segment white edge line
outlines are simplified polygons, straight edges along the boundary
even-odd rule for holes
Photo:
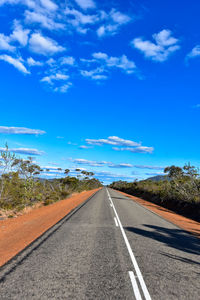
[[[116,227],[118,227],[118,223],[116,217],[114,217],[114,219]]]
[[[134,255],[130,245],[127,237],[123,228],[120,220],[114,205],[109,193],[107,189],[107,192],[109,196],[111,202],[113,206],[113,209],[115,213],[118,223],[120,228],[126,245],[131,259],[137,275],[139,281],[144,294],[146,300],[151,300],[151,298],[147,288],[140,270]]]
[[[137,300],[142,300],[141,296],[136,280],[133,272],[131,271],[129,271],[129,274],[133,289],[135,297]]]

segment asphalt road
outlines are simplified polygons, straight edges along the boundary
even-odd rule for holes
[[[88,202],[69,218],[56,225],[48,235],[43,237],[30,247],[22,254],[0,271],[0,299],[21,299],[92,299],[138,299],[151,299],[166,300],[175,299],[196,300],[200,299],[200,240],[182,230],[117,192],[110,189],[108,191],[104,188],[91,198]]]

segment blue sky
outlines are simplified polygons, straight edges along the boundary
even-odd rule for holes
[[[143,0],[131,1],[126,0],[106,1],[82,0],[61,1],[51,0],[0,0],[0,16],[1,20],[0,37],[0,80],[1,84],[0,97],[1,104],[0,145],[2,151],[6,141],[13,151],[22,156],[32,154],[37,162],[43,167],[49,166],[51,170],[50,176],[55,176],[57,167],[70,168],[74,175],[74,169],[78,167],[95,172],[97,177],[107,183],[119,179],[128,180],[141,179],[162,173],[165,166],[174,164],[182,166],[188,161],[199,167],[199,125],[200,103],[199,77],[200,63],[200,40],[199,25],[200,2],[196,0],[191,3],[182,0],[181,5],[176,1]]]

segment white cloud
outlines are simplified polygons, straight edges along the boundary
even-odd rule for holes
[[[31,66],[43,66],[44,63],[39,61],[35,61],[32,57],[29,57],[27,60],[28,65]]]
[[[60,72],[43,77],[40,81],[43,82],[48,83],[51,88],[54,92],[66,93],[68,90],[72,85],[72,83],[71,82],[67,82],[59,86],[54,87],[56,83],[59,82],[67,81],[69,78],[69,76],[63,73],[58,73]]]
[[[32,129],[23,127],[14,127],[0,126],[0,133],[5,134],[17,134],[34,135],[42,135],[46,133],[45,131],[36,129]]]
[[[166,167],[159,166],[155,166],[145,165],[134,165],[135,168],[144,169],[151,169],[158,170],[162,170]]]
[[[48,169],[54,171],[52,170],[58,171],[59,168],[60,170],[60,167],[58,166],[44,165],[46,166],[41,166],[42,169]],[[61,168],[61,169],[62,169],[63,168]]]
[[[94,76],[90,77],[94,80],[104,80],[108,79],[108,76],[104,75],[98,75],[100,74],[96,75],[92,75]]]
[[[108,78],[107,75],[103,74],[101,74],[105,71],[104,68],[97,68],[89,71],[87,70],[81,70],[80,72],[83,77],[87,77],[92,79],[95,80],[104,80]]]
[[[120,138],[116,136],[111,136],[106,139],[86,139],[86,143],[92,145],[98,145],[100,146],[105,144],[109,145],[122,146],[127,146],[136,147],[141,145],[141,143],[138,143],[134,141],[130,140],[126,140],[122,138]]]
[[[65,25],[63,23],[55,22],[53,19],[53,17],[51,17],[40,12],[29,11],[25,11],[25,22],[29,24],[33,23],[37,23],[41,25],[41,26],[50,30],[54,30],[63,29],[65,28]]]
[[[82,145],[78,147],[81,149],[89,149],[93,147],[90,146]]]
[[[104,36],[106,32],[106,29],[104,25],[100,26],[97,30],[97,35],[100,37]]]
[[[27,155],[34,155],[39,156],[45,153],[42,151],[36,150],[38,149],[24,148],[9,148],[10,153],[11,152]],[[6,152],[6,148],[0,148],[0,151],[4,152],[5,150]]]
[[[54,1],[50,0],[15,0],[0,0],[0,6],[4,5],[5,4],[15,5],[20,4],[32,9],[38,10],[40,9],[44,9],[51,12],[57,10],[58,6],[57,5]]]
[[[47,37],[44,37],[42,34],[38,33],[33,33],[29,41],[30,50],[38,54],[47,56],[56,54],[57,53],[65,51],[66,49],[58,44],[56,41]]]
[[[75,0],[78,5],[83,9],[95,8],[96,6],[95,2],[92,0]]]
[[[129,180],[133,181],[136,177],[131,175],[122,174],[109,172],[107,171],[94,171],[95,173],[95,177],[99,179],[104,181],[105,182],[110,182],[114,180]]]
[[[133,166],[133,165],[126,163],[122,163],[116,164],[112,162],[102,161],[91,161],[86,159],[78,158],[76,159],[69,159],[74,163],[80,165],[85,165],[93,167],[99,167],[108,166],[110,168],[132,168]]]
[[[29,29],[23,29],[22,25],[18,22],[20,21],[15,20],[14,23],[14,29],[11,35],[10,36],[10,40],[13,41],[18,41],[22,46],[26,46],[28,41],[28,38],[30,31]]]
[[[53,82],[51,81],[60,81],[69,79],[69,76],[65,74],[60,73],[56,73],[55,75],[46,76],[41,79],[41,82],[46,82],[50,84]]]
[[[55,59],[51,58],[47,60],[46,63],[48,65],[52,67],[53,66],[57,64],[55,63],[57,63]]]
[[[17,4],[21,1],[19,0],[0,0],[0,6],[3,6],[5,4],[14,4],[12,5]]]
[[[88,68],[89,65],[79,66],[80,61],[71,55],[65,57],[66,44],[74,32],[78,32],[83,34],[90,33],[96,34],[97,27],[105,26],[110,35],[117,32],[119,27],[131,21],[130,16],[115,9],[111,9],[107,12],[96,8],[96,3],[92,0],[76,0],[68,1],[64,4],[56,0],[0,0],[0,5],[18,5],[15,10],[16,14],[12,17],[11,30],[9,35],[5,32],[0,33],[0,50],[14,52],[15,55],[7,53],[1,53],[0,59],[9,63],[22,72],[26,74],[30,73],[33,67],[38,66],[42,67],[39,72],[33,74],[40,76],[41,81],[46,82],[51,84],[50,88],[55,91],[66,92],[72,85],[72,83],[66,82],[61,82],[67,78],[59,78],[54,74],[65,73],[69,67],[73,78],[77,75],[89,78],[99,83],[109,78],[110,68],[117,68],[123,70],[127,73],[132,73],[136,70],[134,62],[129,60],[125,55],[118,57],[107,56],[106,61],[102,59],[90,59],[96,64],[92,68]],[[76,42],[78,43],[91,46],[93,42],[86,40]],[[45,60],[39,55],[48,57]],[[52,60],[53,55],[57,58]],[[46,29],[50,30],[48,35]],[[29,50],[29,54],[27,57],[27,50]],[[65,39],[63,34],[65,32]]]
[[[69,141],[66,143],[69,145],[74,145],[72,146],[78,145],[76,143]]]
[[[86,165],[96,167],[101,167],[106,165],[107,164],[109,163],[105,161],[98,161],[100,162],[87,160],[85,159],[78,158],[76,159],[72,159],[70,160],[76,164],[81,165]]]
[[[148,40],[144,40],[141,38],[135,38],[131,43],[131,45],[143,53],[146,57],[158,62],[163,62],[167,60],[171,54],[180,49],[180,47],[178,44],[179,42],[180,41],[172,36],[172,32],[169,30],[165,29],[156,34],[153,34],[153,38],[156,42],[152,42]]]
[[[165,173],[161,172],[154,172],[152,173],[145,173],[145,175],[152,176],[165,175]]]
[[[118,24],[126,24],[131,21],[131,18],[127,15],[120,12],[114,9],[112,9],[110,13],[110,16],[115,23]]]
[[[108,78],[107,72],[108,73],[110,69],[114,68],[122,70],[127,74],[138,73],[138,71],[134,62],[128,59],[126,55],[122,55],[121,57],[114,57],[110,56],[110,58],[106,53],[100,52],[96,53],[92,53],[93,59],[87,60],[89,59],[81,59],[82,64],[83,62],[87,67],[94,63],[101,66],[95,68],[95,69],[86,70],[82,70],[80,71],[82,76],[90,78],[94,80],[104,80]]]
[[[134,62],[128,59],[126,55],[122,55],[121,57],[110,57],[105,53],[100,52],[96,53],[92,53],[94,54],[92,55],[97,61],[102,63],[106,66],[110,68],[112,68],[112,67],[121,69],[128,74],[134,73],[136,70],[136,66]]]
[[[200,55],[200,45],[196,45],[192,50],[186,57],[187,60],[193,58],[199,57]]]
[[[5,34],[0,33],[0,50],[4,50],[12,52],[14,52],[16,49],[17,48],[11,45],[10,44],[10,37],[3,35]]]
[[[53,1],[49,0],[40,0],[41,3],[43,7],[51,11],[54,11],[58,9],[57,3],[56,5]]]
[[[130,22],[131,21],[131,17],[116,10],[117,9],[112,9],[109,14],[108,14],[103,11],[101,13],[101,18],[106,21],[105,24],[101,25],[97,30],[97,36],[99,37],[103,37],[107,35],[115,35],[118,31],[121,26],[126,24]]]
[[[142,146],[137,147],[133,148],[129,147],[124,147],[122,148],[116,147],[111,148],[116,151],[129,151],[133,153],[151,153],[155,150],[154,149],[153,147]]]
[[[64,137],[62,136],[58,136],[55,138],[60,139],[64,139]]]
[[[82,34],[86,34],[88,32],[88,28],[84,26],[92,25],[96,24],[99,20],[99,17],[96,15],[92,15],[84,14],[81,12],[75,9],[71,9],[67,7],[65,11],[66,16],[70,16],[66,21],[74,27],[76,31]]]
[[[126,163],[123,163],[119,164],[112,164],[108,166],[111,168],[131,168],[134,166],[131,164]]]
[[[0,55],[0,60],[2,60],[12,65],[21,72],[25,74],[30,74],[30,73],[23,64],[23,59],[19,58],[14,58],[8,55]]]
[[[65,84],[55,88],[54,90],[55,92],[66,93],[68,90],[72,85],[72,84],[73,83],[69,82]]]
[[[73,66],[75,64],[75,60],[74,57],[70,56],[66,56],[68,57],[61,57],[60,60],[61,65],[68,65]]]
[[[96,15],[92,15],[84,14],[81,12],[75,9],[72,9],[66,8],[65,13],[66,15],[70,15],[74,17],[75,18],[71,19],[71,24],[75,25],[76,26],[89,24],[93,24],[97,22],[98,20],[98,16]],[[70,20],[67,21],[70,22]]]

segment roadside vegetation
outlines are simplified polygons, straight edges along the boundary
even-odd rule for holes
[[[156,181],[151,180],[147,179],[147,180],[131,182],[121,181],[114,182],[109,186],[112,188],[129,194],[135,196],[139,197],[154,203],[161,205],[178,213],[194,219],[200,222],[200,182],[199,171],[196,167],[192,166],[188,162],[183,168],[175,166],[166,167],[164,171],[167,176],[163,176],[162,180]]]
[[[7,210],[14,210],[19,211],[29,206],[32,206],[37,203],[41,203],[47,205],[59,200],[66,198],[73,193],[97,188],[102,186],[101,182],[93,177],[95,173],[79,170],[81,169],[76,169],[77,176],[75,177],[68,176],[70,170],[66,168],[64,171],[65,177],[61,178],[47,179],[42,176],[43,170],[34,162],[32,156],[25,159],[18,157],[13,153],[9,151],[8,147],[6,144],[5,151],[0,151],[0,209]],[[60,167],[57,172],[63,171]],[[45,173],[50,172],[46,168]]]

